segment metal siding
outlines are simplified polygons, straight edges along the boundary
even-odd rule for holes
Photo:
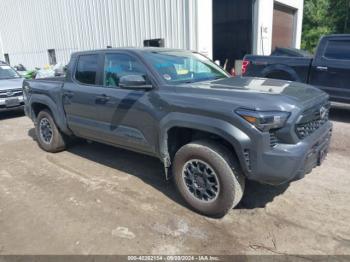
[[[196,13],[199,0],[73,0],[38,0],[34,2],[26,0],[0,0],[0,30],[2,42],[0,40],[0,52],[8,53],[12,65],[23,63],[27,68],[41,67],[49,63],[47,49],[55,49],[57,62],[67,63],[72,52],[82,50],[105,48],[109,45],[116,47],[134,46],[139,47],[143,46],[143,39],[164,38],[166,47],[189,49],[197,50],[197,18]]]

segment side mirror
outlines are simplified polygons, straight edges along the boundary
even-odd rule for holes
[[[144,77],[140,75],[128,75],[120,77],[119,84],[120,88],[129,89],[152,89],[152,85],[146,83],[146,81]]]

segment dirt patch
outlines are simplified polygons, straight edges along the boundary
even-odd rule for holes
[[[8,115],[0,117],[0,229],[0,254],[205,254],[297,254],[301,255],[336,254],[350,254],[350,111],[346,114],[341,110],[331,110],[334,121],[334,133],[330,152],[322,167],[317,168],[303,179],[292,183],[288,186],[272,187],[250,182],[247,184],[246,193],[239,207],[220,220],[207,218],[190,211],[179,197],[172,184],[165,181],[161,165],[158,160],[145,156],[95,143],[90,144],[82,143],[64,152],[56,154],[48,154],[40,150],[33,138],[33,124],[21,114]]]

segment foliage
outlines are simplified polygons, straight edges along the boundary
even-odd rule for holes
[[[339,33],[350,33],[350,23],[349,19],[350,11],[350,1],[348,0],[331,0],[330,3],[329,15],[333,24],[333,28],[334,32]]]
[[[304,19],[302,39],[302,48],[307,50],[311,52],[314,52],[317,45],[320,37],[323,35],[334,33],[350,33],[350,20],[349,16],[350,10],[350,0],[305,0],[304,9]]]

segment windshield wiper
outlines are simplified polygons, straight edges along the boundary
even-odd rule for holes
[[[216,75],[215,80],[227,78],[224,76],[217,76]]]
[[[225,78],[225,76],[214,76],[216,77],[211,77],[200,79],[195,79],[183,81],[182,83],[189,84],[191,83],[202,82],[216,80]]]

